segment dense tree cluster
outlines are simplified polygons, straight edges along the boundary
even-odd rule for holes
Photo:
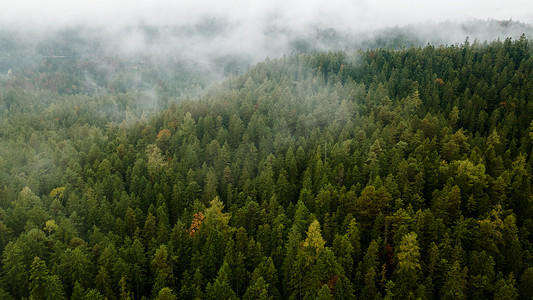
[[[175,99],[171,90],[160,89],[151,94],[121,89],[86,95],[70,90],[25,87],[32,74],[7,74],[0,90],[0,223],[1,281],[0,298],[61,299],[356,299],[512,299],[533,297],[533,194],[532,190],[533,102],[533,47],[524,36],[521,40],[448,46],[296,55],[262,62],[243,75],[229,78],[197,101]],[[169,100],[168,108],[148,115],[143,101],[152,98]]]

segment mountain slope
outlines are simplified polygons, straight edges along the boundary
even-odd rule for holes
[[[151,297],[170,293],[183,298],[372,298],[376,296],[436,298],[479,298],[531,296],[533,265],[531,237],[533,210],[531,205],[533,108],[533,64],[531,42],[523,37],[518,40],[456,46],[303,54],[261,62],[242,75],[229,78],[198,100],[176,100],[167,89],[144,95],[142,91],[110,92],[92,95],[62,95],[46,90],[27,88],[14,78],[6,78],[0,94],[1,119],[0,130],[0,245],[2,252],[2,298],[37,296],[44,281],[52,298],[71,297],[78,294],[102,295],[114,300],[120,296]],[[147,115],[142,102],[152,98],[169,100],[169,109]]]

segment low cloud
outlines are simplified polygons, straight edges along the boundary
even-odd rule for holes
[[[149,0],[118,1],[98,0],[87,1],[59,0],[21,0],[5,5],[0,12],[0,53],[0,57],[8,57],[10,61],[35,57],[78,56],[100,56],[145,57],[157,62],[172,59],[187,62],[214,73],[235,73],[252,64],[265,59],[299,52],[349,50],[357,48],[394,47],[389,41],[391,37],[402,38],[399,42],[409,45],[442,44],[462,43],[466,38],[484,40],[504,39],[508,36],[515,38],[533,31],[527,23],[533,23],[533,4],[526,0],[497,1],[442,1],[438,2],[419,0],[399,1],[371,0],[355,1],[351,0],[331,1],[303,0],[287,1],[275,0],[264,2],[237,0],[223,1],[207,0],[191,1]],[[494,21],[511,19],[522,23]],[[4,65],[0,58],[0,68]]]
[[[304,31],[311,24],[322,26],[349,29],[370,29],[376,27],[404,25],[429,21],[448,21],[459,22],[471,19],[513,19],[528,23],[533,22],[533,4],[527,0],[491,1],[435,1],[415,0],[399,1],[377,0],[335,0],[331,1],[303,0],[286,1],[276,0],[262,2],[239,0],[220,1],[212,0],[184,1],[158,0],[144,0],[122,1],[94,0],[90,1],[78,0],[20,0],[4,5],[0,13],[0,20],[6,24],[46,29],[69,26],[88,25],[96,27],[119,28],[136,24],[140,22],[157,26],[174,26],[195,23],[206,17],[227,19],[231,22],[250,29],[264,26],[269,23]]]

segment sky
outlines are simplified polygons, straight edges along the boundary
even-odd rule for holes
[[[331,27],[349,29],[367,29],[371,28],[422,23],[429,21],[463,21],[471,19],[484,19],[513,20],[533,24],[533,1],[525,0],[488,0],[480,1],[456,0],[438,1],[416,0],[331,0],[327,1],[307,0],[271,0],[267,1],[239,0],[222,1],[218,0],[136,0],[124,1],[102,0],[18,0],[2,6],[0,13],[0,24],[36,29],[53,28],[83,24],[98,27],[122,27],[140,22],[157,26],[189,24],[204,16],[228,18],[243,28],[247,26],[256,27],[275,19],[280,26],[285,25],[295,29],[304,28],[310,24],[325,25]]]

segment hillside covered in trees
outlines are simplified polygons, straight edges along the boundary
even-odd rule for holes
[[[158,67],[138,61],[109,60],[113,68],[99,68],[95,61],[44,60],[40,65],[11,70],[0,79],[0,299],[327,299],[533,299],[533,157],[533,42],[522,39],[436,47],[431,46],[386,50],[297,54],[261,62],[244,74],[230,77],[196,101],[185,98],[208,86],[190,72],[162,75]]]

